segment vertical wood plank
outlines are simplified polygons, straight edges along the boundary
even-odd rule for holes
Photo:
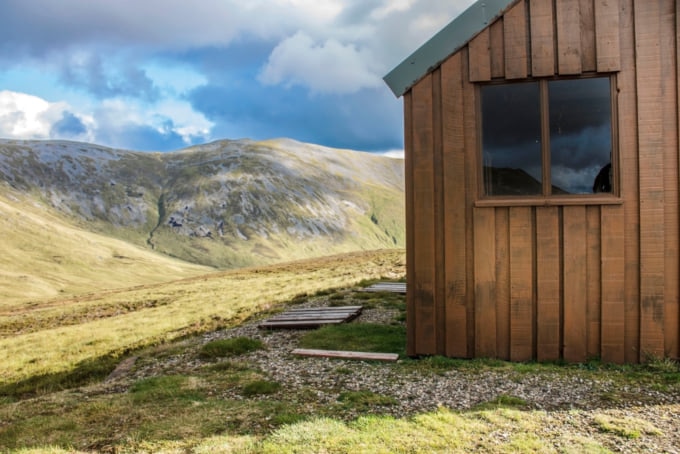
[[[562,75],[579,74],[582,72],[581,61],[581,37],[580,26],[581,24],[579,0],[560,0],[556,2],[557,47],[558,72]]]
[[[511,286],[510,291],[511,319],[510,328],[511,332],[510,359],[514,361],[527,361],[532,359],[533,355],[534,324],[533,303],[533,244],[532,211],[531,207],[512,207],[509,214],[510,234],[510,278]]]
[[[639,177],[637,107],[637,76],[635,54],[633,0],[621,0],[620,14],[622,71],[617,75],[619,151],[618,159],[620,163],[619,191],[624,201],[625,275],[625,325],[624,354],[626,363],[634,363],[639,361],[640,283],[640,194]]]
[[[414,231],[414,258],[413,262],[415,277],[415,354],[436,354],[435,285],[436,264],[435,259],[435,207],[433,155],[434,138],[433,123],[432,75],[430,74],[417,83],[412,89],[413,121],[413,182],[413,202],[417,212],[413,221]]]
[[[536,256],[537,308],[536,313],[537,321],[536,325],[537,335],[537,361],[551,361],[560,359],[561,331],[560,302],[561,289],[560,282],[560,264],[559,209],[555,207],[537,207],[536,212]]]
[[[403,97],[404,114],[405,180],[405,209],[406,249],[406,265],[407,287],[406,302],[407,316],[406,330],[407,328],[407,355],[412,356],[416,355],[415,338],[415,327],[417,323],[417,315],[415,303],[415,292],[416,284],[415,280],[414,243],[414,222],[415,217],[414,206],[413,175],[413,131],[412,94],[409,90]]]
[[[493,23],[489,28],[490,38],[491,75],[492,78],[503,78],[505,74],[504,51],[504,22],[502,18],[500,18]]]
[[[490,32],[489,28],[486,28],[470,41],[469,46],[469,78],[471,82],[489,81],[491,78],[491,66],[490,43]]]
[[[586,305],[587,292],[586,285],[586,210],[584,206],[565,206],[563,210],[563,237],[564,250],[563,254],[564,292],[564,359],[569,362],[584,362],[587,358],[586,338],[587,334]]]
[[[660,37],[660,4],[662,0],[645,1],[643,6],[638,1],[634,5],[636,50],[638,77],[637,81],[638,103],[638,128],[640,200],[640,228],[641,232],[640,257],[641,262],[640,351],[643,358],[647,356],[662,356],[664,352],[664,302],[665,230],[664,157],[663,120],[659,103],[664,97],[661,76],[662,60],[668,56],[661,56]]]
[[[676,89],[676,102],[680,107],[680,3],[676,2],[675,17],[675,41],[676,47],[675,51]],[[668,315],[669,319],[677,324],[675,329],[678,336],[679,337],[676,343],[676,353],[672,357],[678,358],[680,355],[680,306],[676,309],[679,313],[676,315],[671,311]],[[680,141],[680,115],[678,115],[677,119],[676,127],[678,131],[678,136]],[[680,181],[675,189],[675,190],[680,192]],[[678,238],[680,242],[680,233]],[[680,244],[678,247],[680,250]],[[680,149],[678,151],[680,154]]]
[[[626,361],[625,348],[625,243],[624,233],[625,211],[621,206],[602,206],[601,211],[601,234],[602,254],[601,273],[602,278],[601,331],[601,357],[603,362],[620,364]]]
[[[495,223],[494,208],[474,208],[474,248],[475,310],[475,357],[495,358],[497,342],[496,335],[496,283],[495,272],[496,268],[495,247]]]
[[[618,0],[595,0],[594,10],[595,14],[597,61],[597,70],[600,72],[611,72],[621,70],[620,39],[620,19],[619,14],[620,6]]]
[[[553,3],[552,0],[530,0],[529,8],[530,14],[531,60],[532,76],[537,77],[555,75],[554,31]]]
[[[513,79],[526,78],[528,74],[528,53],[527,49],[528,45],[528,34],[526,5],[524,0],[520,1],[504,14],[505,72],[505,79]]]
[[[467,49],[464,47],[462,61],[464,66],[463,95],[465,146],[465,205],[467,222],[466,227],[466,251],[473,251],[474,230],[472,221],[473,215],[472,210],[478,195],[478,182],[477,178],[479,161],[478,144],[479,121],[477,117],[477,94],[476,87],[466,78],[470,71],[465,67],[469,60],[465,54]],[[468,355],[472,355],[474,347],[474,294],[471,290],[466,294],[468,346]],[[467,253],[466,259],[467,283],[466,287],[470,289],[474,288],[474,253]]]
[[[466,216],[465,173],[465,143],[463,93],[463,75],[462,54],[458,51],[442,64],[442,85],[443,163],[444,223],[444,258],[446,297],[446,355],[453,357],[468,357],[467,338],[467,289],[466,282],[467,272],[466,227],[468,220]]]
[[[511,321],[510,286],[510,278],[509,233],[510,229],[509,224],[509,208],[496,208],[495,218],[496,224],[495,228],[496,238],[495,242],[496,270],[496,283],[497,345],[496,350],[499,359],[510,360],[510,345],[511,341],[510,328]]]
[[[580,0],[581,36],[581,63],[583,72],[591,72],[596,71],[597,67],[596,62],[595,20],[593,0]]]
[[[599,206],[587,206],[586,211],[586,285],[587,291],[586,306],[587,328],[587,357],[590,358],[600,357],[601,335],[601,296],[602,292],[601,281],[601,243],[602,239],[601,224],[601,215]]]
[[[662,22],[660,32],[662,38],[661,47],[661,55],[665,56],[662,61],[663,105],[662,116],[663,120],[664,160],[665,204],[665,265],[664,317],[665,325],[664,329],[665,337],[664,356],[678,358],[678,353],[680,312],[679,303],[680,296],[678,287],[680,275],[678,242],[680,238],[679,218],[680,214],[678,208],[680,201],[678,197],[679,184],[678,163],[678,118],[677,103],[678,97],[677,86],[678,82],[676,29],[676,1],[666,0],[662,3]]]
[[[436,354],[445,354],[446,315],[445,310],[445,256],[444,252],[445,242],[443,229],[444,219],[443,165],[442,134],[442,104],[441,69],[438,68],[432,72],[432,87],[433,111],[432,115],[433,127],[433,165],[435,242],[434,256],[435,262],[435,328]]]

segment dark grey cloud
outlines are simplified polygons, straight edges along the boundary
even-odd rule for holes
[[[117,65],[109,62],[108,67],[105,65],[106,59],[99,55],[82,56],[76,60],[64,62],[61,67],[60,81],[70,87],[82,88],[98,98],[129,97],[139,98],[145,101],[153,101],[158,99],[159,93],[153,82],[143,70],[129,63],[123,62]]]
[[[87,133],[87,128],[80,118],[68,111],[64,111],[60,120],[59,120],[53,124],[50,133],[50,137],[76,137]]]
[[[240,137],[263,139],[274,137],[289,137],[300,141],[317,143],[333,147],[360,149],[364,151],[379,151],[402,147],[403,133],[400,100],[395,99],[387,89],[365,90],[349,95],[311,95],[303,89],[294,87],[287,90],[277,90],[270,88],[260,88],[246,95],[249,103],[239,102],[244,90],[249,91],[251,87],[237,83],[229,85],[209,85],[196,89],[190,97],[193,107],[215,123],[215,132],[241,131]]]

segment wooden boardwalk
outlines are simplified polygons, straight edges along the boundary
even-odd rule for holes
[[[317,328],[324,325],[344,323],[352,320],[361,314],[362,306],[339,306],[334,307],[298,308],[289,310],[285,312],[270,318],[259,324],[258,327],[264,329],[306,329]]]
[[[369,292],[388,292],[406,294],[406,283],[394,282],[379,282],[367,287],[362,289],[362,291]]]

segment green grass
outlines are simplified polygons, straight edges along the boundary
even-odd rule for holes
[[[345,409],[351,409],[359,411],[367,411],[375,409],[378,406],[390,406],[395,405],[398,403],[395,398],[378,394],[371,391],[364,390],[362,391],[346,391],[339,394],[338,401],[342,403]]]
[[[520,409],[524,408],[528,408],[528,404],[526,400],[515,396],[509,395],[501,394],[492,400],[479,404],[474,407],[475,410],[485,410],[503,408],[516,408]]]
[[[405,356],[406,331],[404,325],[386,325],[370,323],[351,323],[336,325],[326,326],[308,333],[300,339],[299,344],[302,348],[371,352],[396,353]]]
[[[620,437],[630,439],[635,439],[639,438],[644,434],[657,436],[663,433],[651,423],[638,418],[630,417],[615,417],[603,414],[599,414],[594,417],[595,425],[600,431],[613,434]]]
[[[139,403],[153,402],[158,403],[165,401],[181,400],[196,401],[201,401],[205,400],[205,396],[193,383],[191,377],[176,375],[149,378],[142,380],[133,384],[129,391],[134,402]]]
[[[216,340],[208,343],[203,346],[199,353],[199,357],[203,359],[214,359],[240,355],[265,348],[261,340],[244,337],[236,337],[238,338]]]
[[[320,452],[554,452],[555,444],[569,449],[564,452],[608,452],[605,439],[636,440],[645,437],[652,440],[663,435],[650,421],[598,412],[589,421],[580,411],[572,414],[593,427],[605,438],[581,437],[560,432],[561,428],[553,428],[551,412],[530,410],[524,399],[504,393],[469,410],[455,411],[444,408],[412,416],[396,418],[387,414],[397,402],[394,397],[367,390],[340,390],[337,401],[325,403],[319,401],[313,388],[290,393],[247,362],[232,359],[216,363],[209,363],[193,372],[177,373],[170,372],[133,382],[127,392],[102,392],[96,387],[46,394],[30,399],[0,405],[0,420],[10,424],[0,425],[0,451],[19,452],[22,447],[44,452],[100,451],[114,448],[121,452],[234,452],[238,453],[291,452],[315,453]],[[533,374],[575,374],[585,379],[610,377],[613,372],[624,387],[654,381],[655,373],[643,366],[593,366],[588,370],[575,366],[516,364],[484,360],[433,359],[437,370],[451,370],[474,377],[487,370],[500,370],[511,379],[514,373],[521,377],[533,368]],[[422,364],[425,377],[433,367],[428,360],[408,360],[392,366],[411,374]],[[139,364],[144,365],[145,355],[166,354],[171,357],[182,352],[176,346],[160,346],[140,353]],[[345,366],[329,369],[329,373],[347,376],[352,371]],[[190,349],[194,343],[184,340],[181,344]]]
[[[262,395],[273,394],[277,392],[281,389],[280,383],[266,380],[256,380],[245,384],[242,388],[242,392],[244,396],[249,397],[258,395]]]

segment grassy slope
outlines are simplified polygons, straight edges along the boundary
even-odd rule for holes
[[[198,277],[161,284],[142,286],[133,289],[96,293],[74,298],[16,305],[11,310],[0,313],[0,351],[5,352],[7,360],[0,363],[0,384],[24,380],[36,375],[68,372],[84,362],[108,355],[118,355],[135,348],[155,344],[186,335],[237,323],[258,312],[289,300],[299,294],[312,293],[325,289],[347,286],[363,280],[403,272],[404,254],[399,250],[357,253],[270,266],[264,268],[216,272]]]
[[[4,186],[0,186],[0,244],[3,252],[0,256],[0,310],[8,310],[16,304],[30,300],[72,295],[90,291],[129,287],[142,284],[156,283],[208,272],[210,268],[194,265],[167,257],[113,238],[95,234],[76,227],[37,202],[32,197],[15,192]]]

